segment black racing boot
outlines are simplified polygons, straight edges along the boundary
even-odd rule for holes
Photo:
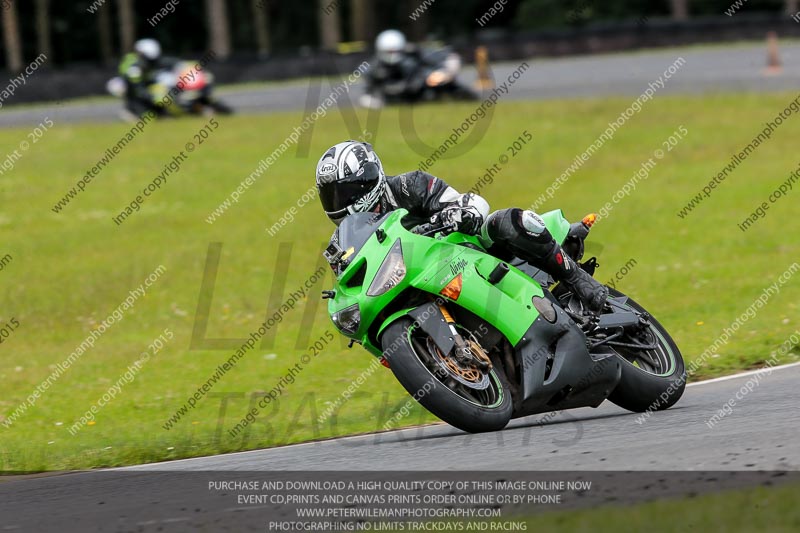
[[[541,264],[533,265],[541,268],[557,280],[567,285],[581,301],[590,312],[597,314],[601,312],[608,297],[608,289],[581,268],[573,259],[569,257],[559,245],[553,241],[553,251],[543,258]]]
[[[567,254],[551,235],[542,219],[534,213],[516,208],[509,208],[492,213],[484,224],[482,235],[484,243],[495,243],[535,267],[545,271],[557,280],[566,284],[578,297],[590,312],[597,313],[601,311],[608,296],[608,289],[583,270]]]

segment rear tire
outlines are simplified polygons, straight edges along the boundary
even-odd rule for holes
[[[680,399],[686,386],[686,375],[684,362],[678,347],[666,330],[651,314],[649,318],[651,332],[654,336],[665,356],[664,361],[669,361],[669,368],[654,368],[651,372],[633,364],[630,359],[619,352],[617,356],[621,363],[622,373],[620,382],[608,399],[620,407],[635,412],[655,411],[668,409]],[[639,312],[647,311],[628,296],[627,305]],[[610,288],[610,297],[626,296]]]
[[[506,426],[511,418],[513,406],[509,387],[501,369],[492,368],[488,375],[490,383],[486,393],[491,395],[490,405],[482,405],[465,397],[451,389],[432,373],[423,361],[433,357],[429,352],[418,354],[410,339],[415,329],[412,320],[406,317],[393,322],[382,335],[381,341],[384,354],[394,375],[407,391],[426,409],[447,423],[464,431],[474,433],[500,430]]]

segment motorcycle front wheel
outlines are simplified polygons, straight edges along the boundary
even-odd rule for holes
[[[503,429],[511,419],[513,406],[509,387],[502,371],[494,368],[484,372],[476,367],[459,364],[448,354],[443,354],[430,337],[408,318],[401,318],[393,323],[386,329],[381,338],[383,352],[393,373],[409,394],[429,411],[452,426],[470,433],[494,431]],[[473,345],[474,350],[481,349],[479,345]]]
[[[620,382],[608,399],[617,405],[633,412],[655,411],[667,409],[676,403],[683,395],[687,378],[683,358],[676,344],[664,327],[639,304],[619,291],[610,289],[610,298],[624,298],[624,306],[634,312],[647,314],[649,326],[638,334],[638,338],[622,338],[630,342],[612,346],[622,362],[622,374]],[[632,347],[637,343],[645,343],[655,347],[652,349],[639,349]]]

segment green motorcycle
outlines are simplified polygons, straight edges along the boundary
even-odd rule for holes
[[[539,413],[590,406],[597,407],[606,399],[633,412],[666,409],[678,401],[684,390],[686,378],[683,356],[665,329],[636,302],[613,289],[601,315],[585,312],[579,299],[550,276],[520,260],[504,261],[488,254],[477,238],[453,231],[453,227],[426,224],[409,231],[401,224],[408,211],[401,209],[384,214],[360,213],[349,216],[342,222],[324,253],[336,276],[334,289],[322,293],[329,300],[328,311],[336,328],[382,361],[415,399],[437,417],[466,432],[502,430],[511,419]],[[556,241],[564,243],[570,225],[559,210],[541,215]],[[594,257],[580,265],[591,275],[598,265]]]

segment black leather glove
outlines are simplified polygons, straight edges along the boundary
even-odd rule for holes
[[[454,205],[447,207],[437,214],[432,217],[430,221],[445,225],[453,225],[457,231],[471,235],[476,235],[479,231],[483,222],[483,218],[479,212],[473,207],[462,207]]]

